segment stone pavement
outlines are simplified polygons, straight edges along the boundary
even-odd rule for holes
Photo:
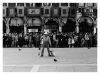
[[[3,48],[3,71],[6,72],[96,72],[97,70],[97,48],[93,48],[89,49],[85,48],[51,48],[51,50],[54,50],[55,54],[56,57],[48,57],[47,52],[47,50],[45,50],[45,52],[44,57],[39,57],[38,54],[38,49],[36,48],[21,48],[21,51],[19,51],[19,48]],[[57,59],[57,62],[52,61],[55,59]]]

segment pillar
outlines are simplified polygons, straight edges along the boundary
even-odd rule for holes
[[[59,32],[62,32],[62,27],[63,26],[59,25]]]
[[[28,34],[27,33],[27,28],[25,23],[24,25],[24,35]]]
[[[43,17],[40,18],[42,19],[41,26],[42,24],[41,29],[42,34],[44,31],[44,24],[45,18]]]
[[[6,34],[9,34],[10,33],[9,24],[10,18],[7,18],[6,21],[7,21],[6,24]]]
[[[63,33],[62,32],[62,27],[63,23],[61,22],[61,18],[58,19],[59,25],[59,32]]]
[[[24,35],[28,34],[27,33],[27,22],[28,18],[26,17],[24,17]]]
[[[76,20],[76,33],[79,33],[79,24]]]
[[[6,24],[6,34],[9,34],[10,30],[9,28],[9,24]]]

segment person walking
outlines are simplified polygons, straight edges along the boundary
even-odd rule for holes
[[[39,50],[41,50],[43,42],[43,37],[42,39],[43,36],[41,32],[40,37],[40,39]]]
[[[74,46],[75,42],[73,36],[71,39],[72,49]]]
[[[47,48],[48,54],[50,57],[51,55],[50,56],[49,44],[51,47],[51,44],[50,37],[49,37],[47,32],[45,32],[42,38],[43,40],[42,49],[41,53],[41,57],[43,57],[43,55],[45,47]]]
[[[90,48],[89,45],[89,34],[87,32],[85,35],[86,47]]]
[[[54,47],[58,48],[56,47],[58,47],[58,41],[56,37],[56,33],[53,34],[53,35]]]
[[[69,49],[71,46],[71,36],[70,38],[69,36],[68,41]]]

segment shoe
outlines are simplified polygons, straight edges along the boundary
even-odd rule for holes
[[[43,55],[39,56],[42,57],[43,57]]]
[[[53,55],[49,55],[49,57],[56,57]]]
[[[87,48],[90,49],[90,47]]]
[[[57,59],[54,59],[54,62],[57,62]]]

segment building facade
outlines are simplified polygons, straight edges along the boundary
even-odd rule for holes
[[[26,34],[32,32],[41,32],[45,31],[54,32],[61,32],[65,33],[70,32],[74,32],[74,31],[78,33],[81,32],[92,32],[96,33],[97,25],[97,3],[3,3],[3,33],[8,33],[6,34],[13,33],[21,33]]]

